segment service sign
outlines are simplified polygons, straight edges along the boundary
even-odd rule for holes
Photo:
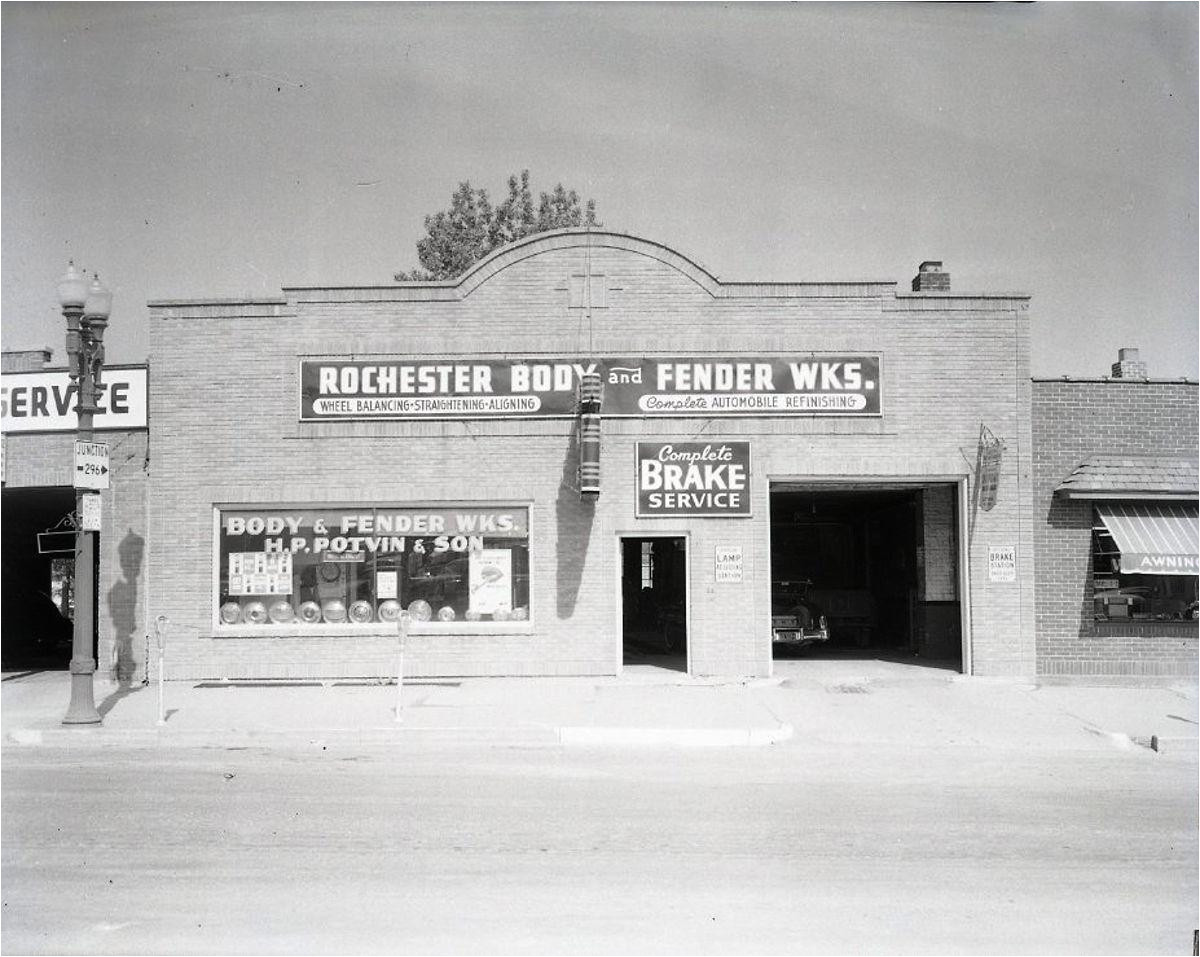
[[[636,442],[637,494],[636,516],[640,518],[669,517],[750,517],[750,443],[746,441],[724,442]]]
[[[78,422],[76,413],[77,388],[65,370],[6,374],[0,380],[0,426],[4,433],[76,431]],[[143,367],[129,368],[106,368],[102,370],[101,383],[98,388],[98,412],[94,417],[94,428],[98,430],[146,429],[148,417],[147,369]]]
[[[603,387],[602,414],[607,417],[823,416],[879,416],[882,408],[880,356],[809,354],[765,357],[597,358],[593,359],[372,361],[300,360],[301,421],[321,421],[376,419],[467,419],[575,416],[579,381],[587,373],[599,373]]]

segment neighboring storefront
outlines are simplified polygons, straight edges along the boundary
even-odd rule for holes
[[[1038,674],[1049,676],[1164,676],[1197,674],[1197,497],[1197,384],[1192,381],[1152,379],[1134,349],[1122,349],[1110,377],[1093,379],[1037,379],[1033,385],[1033,421],[1036,511],[1046,518],[1037,531],[1037,614]]]
[[[4,671],[65,667],[71,656],[71,619],[74,613],[75,492],[74,488],[75,390],[65,369],[48,366],[54,351],[48,348],[4,352],[0,390],[2,518],[3,595],[0,610]],[[95,440],[109,451],[108,487],[100,491],[102,528],[97,545],[96,611],[98,675],[113,680],[140,680],[146,673],[146,510],[148,469],[147,420],[148,371],[144,365],[108,366],[102,372]]]
[[[781,634],[829,633],[800,653],[909,654],[978,675],[1033,675],[1035,666],[1028,297],[953,292],[940,263],[923,263],[910,292],[892,282],[728,283],[660,244],[614,233],[564,229],[507,246],[454,282],[286,289],[277,299],[151,303],[153,494],[149,501],[148,606],[171,619],[170,675],[191,678],[374,677],[392,672],[400,612],[413,618],[405,666],[420,675],[615,674],[630,662],[653,662],[699,675],[767,675]]]

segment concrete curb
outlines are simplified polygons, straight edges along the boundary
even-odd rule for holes
[[[792,738],[795,729],[789,724],[782,724],[775,728],[724,728],[706,729],[684,728],[651,728],[588,726],[559,728],[559,742],[566,746],[704,747],[759,746],[777,744]]]
[[[416,728],[399,725],[359,729],[262,730],[218,729],[115,729],[100,727],[60,728],[20,728],[7,732],[5,743],[25,747],[67,748],[72,747],[103,748],[321,748],[333,746],[474,745],[505,747],[587,746],[598,747],[696,747],[767,746],[791,739],[795,731],[790,724],[753,728],[679,728],[580,726],[569,727],[535,726],[519,728]]]
[[[187,730],[144,729],[15,729],[6,735],[6,743],[28,747],[67,748],[207,748],[211,749],[359,747],[434,744],[439,746],[466,745],[511,746],[553,746],[559,742],[554,728],[471,729],[449,728],[413,728],[397,725],[393,727],[356,729],[262,730],[205,729]]]

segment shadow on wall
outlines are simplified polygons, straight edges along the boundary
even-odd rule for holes
[[[118,556],[123,578],[111,587],[107,596],[109,614],[114,627],[114,646],[113,677],[124,687],[131,682],[136,669],[133,647],[133,637],[138,625],[138,583],[145,553],[145,540],[130,529],[118,547]]]
[[[593,498],[581,499],[579,491],[579,446],[578,429],[572,426],[556,503],[557,561],[557,613],[560,620],[573,618],[579,588],[582,580],[583,568],[595,517],[595,502]]]

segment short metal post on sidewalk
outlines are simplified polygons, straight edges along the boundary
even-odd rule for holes
[[[410,624],[410,613],[406,610],[402,610],[397,621],[397,689],[394,721],[401,724],[403,720],[403,693],[404,671],[404,657],[406,641]]]
[[[162,726],[166,724],[164,691],[165,675],[164,665],[165,653],[165,632],[170,619],[164,614],[159,614],[155,620],[155,628],[158,656],[157,670],[158,674],[158,712],[157,725]]]

